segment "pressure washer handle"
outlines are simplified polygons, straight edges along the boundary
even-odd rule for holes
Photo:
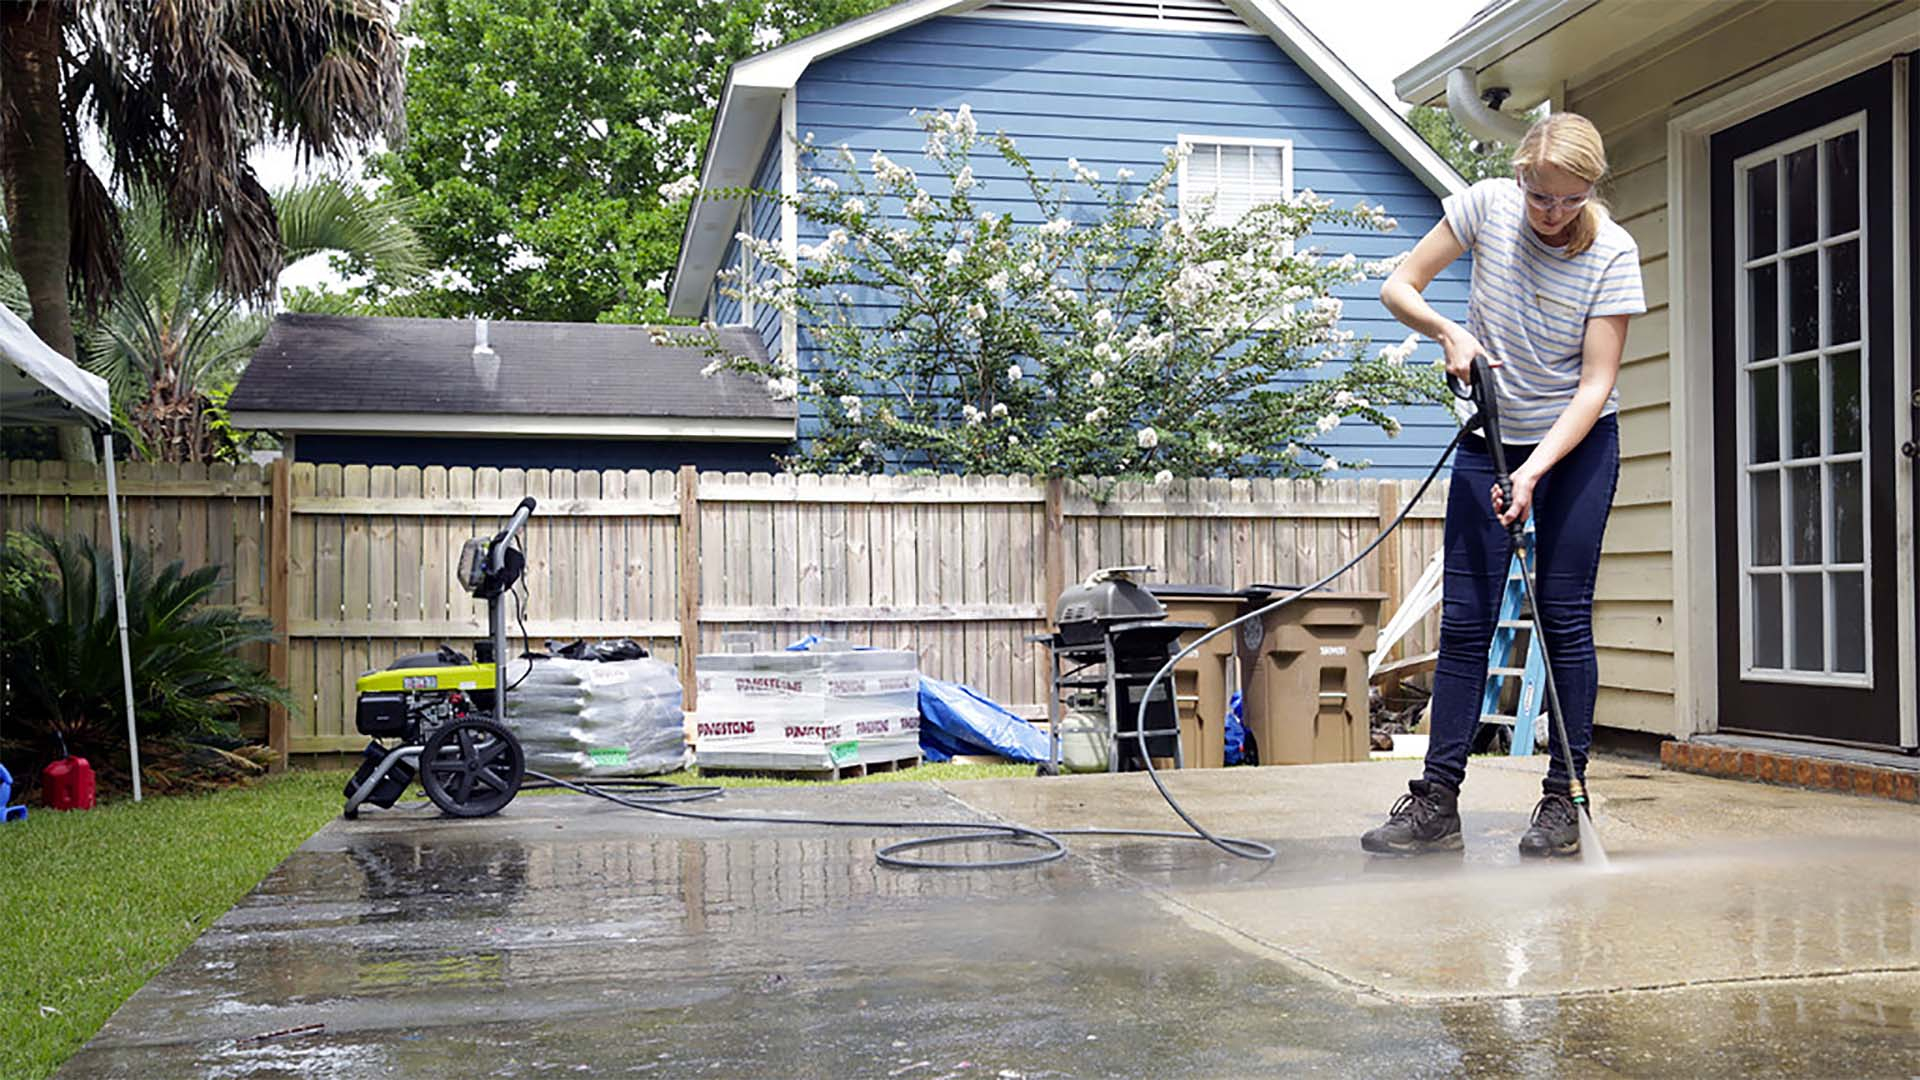
[[[505,549],[510,538],[524,527],[537,506],[536,500],[531,495],[523,498],[516,508],[505,527],[495,538],[490,551],[494,570],[498,571],[505,566]]]
[[[1511,474],[1506,461],[1498,416],[1497,397],[1490,366],[1484,355],[1476,355],[1472,360],[1470,384],[1463,388],[1451,371],[1447,376],[1450,388],[1457,397],[1474,402],[1476,415],[1472,424],[1479,427],[1488,445],[1504,505],[1511,505],[1513,497]],[[1516,539],[1523,533],[1524,523],[1517,517],[1507,528]]]

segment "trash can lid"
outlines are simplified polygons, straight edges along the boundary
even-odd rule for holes
[[[1246,596],[1248,592],[1217,585],[1177,583],[1148,584],[1147,589],[1150,594],[1156,597],[1183,599],[1240,599]]]

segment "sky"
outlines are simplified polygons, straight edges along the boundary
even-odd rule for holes
[[[1488,0],[1284,0],[1285,5],[1385,100],[1403,111],[1406,107],[1395,98],[1391,85],[1394,77],[1436,50]],[[276,190],[304,178],[291,150],[270,147],[254,155],[255,166],[268,190]],[[326,255],[316,255],[287,268],[280,279],[282,287],[340,283],[328,266]],[[348,167],[347,175],[359,175],[357,163]]]

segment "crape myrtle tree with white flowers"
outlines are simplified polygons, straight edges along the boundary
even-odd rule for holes
[[[1203,207],[1183,218],[1168,197],[1180,163],[1171,148],[1158,174],[1138,185],[1124,168],[1108,179],[1070,159],[1071,179],[1044,178],[1003,132],[986,141],[1020,179],[1045,223],[1028,225],[982,208],[973,159],[979,133],[968,106],[953,113],[916,114],[926,134],[925,157],[947,176],[949,195],[935,197],[910,168],[874,151],[863,170],[852,152],[800,144],[804,181],[792,204],[826,234],[790,261],[779,245],[742,232],[738,241],[776,273],[724,279],[725,292],[795,315],[821,356],[819,370],[801,373],[780,356],[764,362],[724,352],[713,335],[689,335],[713,355],[708,374],[727,369],[762,379],[776,398],[803,396],[819,409],[821,427],[788,466],[804,472],[869,472],[896,469],[1169,479],[1266,471],[1295,475],[1367,464],[1337,461],[1320,441],[1343,423],[1368,423],[1399,434],[1386,406],[1441,400],[1435,369],[1405,365],[1415,339],[1376,352],[1340,326],[1341,304],[1331,290],[1388,274],[1397,260],[1361,264],[1351,254],[1332,259],[1299,243],[1320,222],[1385,232],[1396,224],[1375,206],[1342,210],[1307,190],[1288,201],[1256,207],[1228,227],[1208,225]],[[728,191],[720,196],[779,198],[766,192]]]

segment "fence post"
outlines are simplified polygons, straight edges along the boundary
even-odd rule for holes
[[[286,688],[289,671],[289,620],[291,492],[289,459],[283,456],[272,462],[270,472],[268,589],[269,615],[273,625],[273,638],[269,647],[269,674],[277,684]],[[275,703],[268,708],[268,745],[273,754],[272,768],[278,772],[288,766],[289,720],[287,706]]]
[[[685,465],[678,472],[679,512],[678,551],[679,555],[677,596],[680,631],[679,656],[684,710],[691,713],[697,709],[697,688],[693,661],[698,650],[700,592],[698,474],[695,466]]]
[[[1045,574],[1045,595],[1041,598],[1042,622],[1051,622],[1053,606],[1066,586],[1065,577],[1066,567],[1064,527],[1064,477],[1054,476],[1046,480],[1043,534]]]
[[[1404,531],[1396,529],[1379,548],[1379,576],[1380,588],[1386,595],[1381,618],[1381,625],[1392,618],[1404,601],[1402,577],[1402,555],[1405,550]],[[1378,515],[1379,529],[1384,530],[1391,524],[1401,508],[1402,489],[1396,480],[1382,479],[1377,482]],[[1384,694],[1397,691],[1399,680],[1396,676],[1389,678],[1382,688]],[[1377,658],[1381,663],[1389,658],[1383,655]]]

